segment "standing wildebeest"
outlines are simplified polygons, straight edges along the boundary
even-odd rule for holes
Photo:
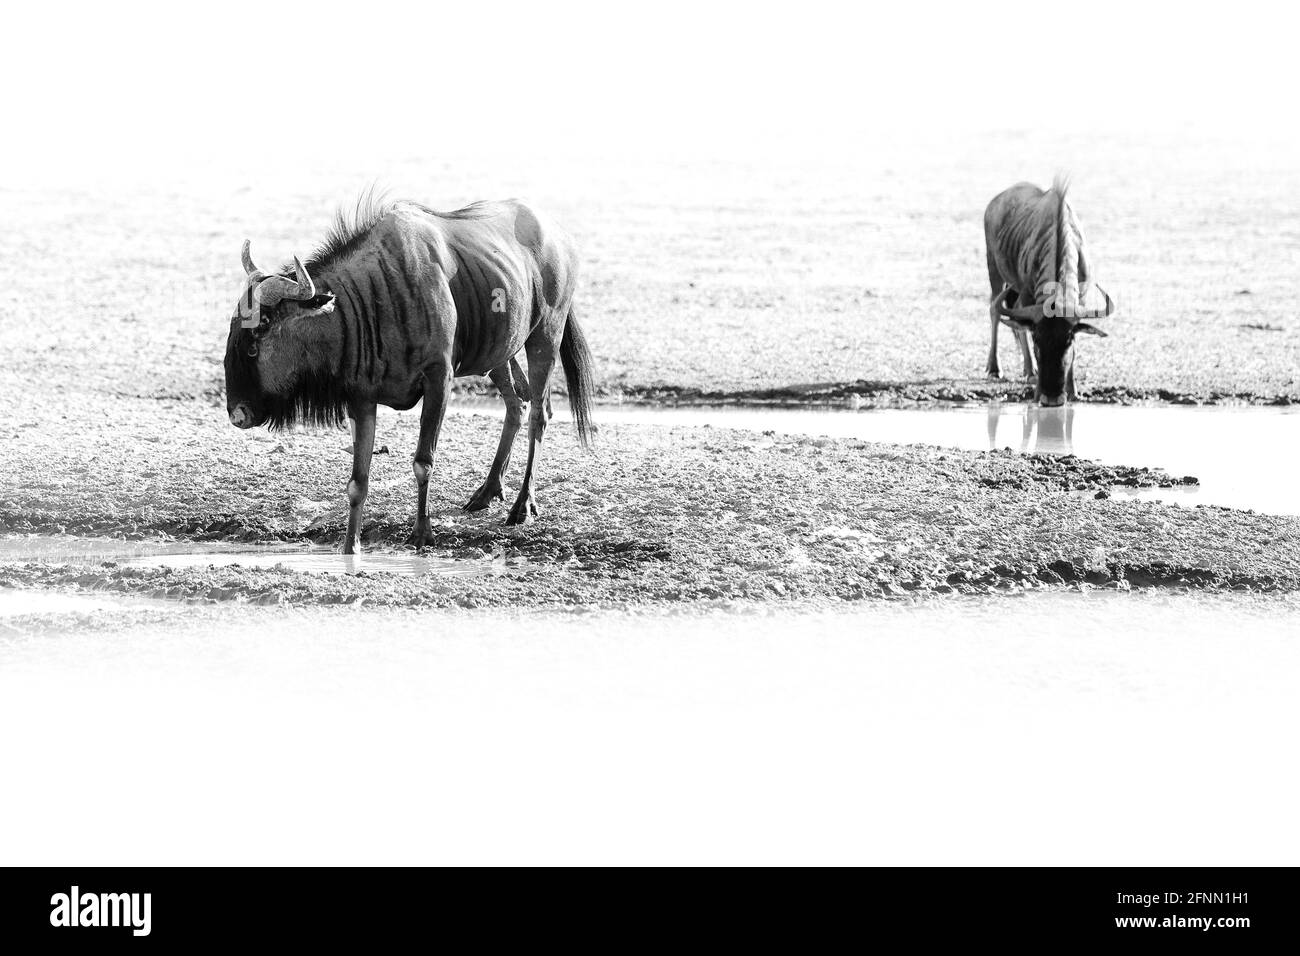
[[[999,321],[1012,326],[1022,353],[1026,378],[1035,373],[1027,340],[1031,335],[1037,362],[1036,400],[1043,406],[1058,406],[1076,398],[1073,371],[1074,337],[1080,333],[1103,336],[1107,334],[1080,318],[1107,318],[1115,313],[1114,301],[1098,286],[1105,308],[1090,311],[1086,306],[1092,283],[1081,227],[1066,198],[1068,183],[1058,175],[1047,192],[1025,181],[1000,193],[988,204],[984,219],[988,271],[992,292],[990,307],[991,342],[986,372],[992,377],[1001,377],[996,347]]]
[[[550,414],[549,387],[557,355],[563,367],[578,435],[585,447],[591,435],[592,359],[572,306],[577,258],[569,238],[519,200],[477,204],[444,214],[410,201],[386,205],[363,199],[351,223],[341,214],[322,248],[307,261],[268,276],[253,265],[247,240],[242,251],[247,284],[231,321],[225,360],[228,414],[234,426],[282,428],[297,421],[338,426],[346,415],[355,422],[352,475],[347,487],[350,509],[344,554],[359,547],[363,504],[366,499],[378,403],[404,411],[424,399],[414,468],[418,488],[416,524],[410,540],[419,548],[428,539],[427,491],[430,468],[453,377],[488,374],[507,404],[504,428],[487,478],[463,507],[476,511],[504,498],[502,482],[525,405],[531,398],[528,459],[523,482],[506,523],[523,524],[535,516],[535,468]],[[522,348],[527,353],[527,375],[517,357]]]

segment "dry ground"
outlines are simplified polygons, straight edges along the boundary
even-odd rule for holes
[[[607,426],[596,457],[580,452],[568,424],[548,432],[539,522],[523,528],[505,527],[503,506],[471,516],[458,509],[479,481],[495,445],[497,424],[480,416],[449,416],[436,463],[432,553],[479,562],[480,577],[402,578],[377,573],[346,577],[232,568],[180,570],[11,564],[0,572],[0,584],[96,588],[189,599],[501,606],[650,603],[685,600],[849,600],[914,591],[946,593],[1081,583],[1118,587],[1156,585],[1267,590],[1300,586],[1300,519],[1099,498],[1097,493],[1116,483],[1167,483],[1177,478],[1141,469],[1099,467],[1074,458],[967,452],[710,429]],[[21,415],[9,458],[1,466],[0,531],[251,541],[341,541],[348,459],[346,433],[254,437],[225,426],[200,402],[120,399],[107,409],[81,409],[80,433],[105,438],[77,448],[49,438],[38,419]],[[391,451],[376,458],[364,535],[370,548],[399,548],[410,529],[414,496],[408,456],[419,424],[414,414],[383,417],[378,442]]]

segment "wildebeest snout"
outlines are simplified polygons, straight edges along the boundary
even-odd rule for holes
[[[248,405],[242,403],[237,405],[229,411],[229,417],[232,424],[240,429],[252,427],[255,422],[255,417]]]

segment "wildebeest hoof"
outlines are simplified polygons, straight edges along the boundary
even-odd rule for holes
[[[406,543],[417,549],[424,547],[428,540],[431,534],[430,522],[426,519],[422,521],[417,521],[416,526],[408,537]]]
[[[986,370],[986,377],[990,379],[998,380],[1003,377],[1000,369],[995,367],[996,368],[990,368]]]
[[[493,501],[505,501],[503,488],[499,482],[493,483],[486,481],[473,494],[463,507],[465,511],[473,512],[482,510],[488,507]]]
[[[506,525],[519,525],[529,523],[535,519],[538,512],[533,500],[530,498],[517,500],[506,521]]]

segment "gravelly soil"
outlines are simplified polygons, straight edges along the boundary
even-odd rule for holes
[[[431,497],[435,525],[430,553],[482,561],[488,573],[473,577],[324,576],[277,569],[209,568],[175,569],[9,562],[0,571],[0,585],[101,589],[181,599],[478,606],[624,604],[711,600],[848,600],[913,591],[945,593],[1080,583],[1122,588],[1151,585],[1272,590],[1300,586],[1300,520],[1211,508],[1186,509],[1101,498],[1110,485],[1176,484],[1184,479],[1145,469],[1101,466],[1073,457],[980,453],[713,429],[606,426],[596,456],[581,453],[568,426],[557,424],[547,436],[539,522],[523,528],[505,527],[502,507],[472,516],[458,510],[485,470],[496,440],[496,424],[478,416],[451,415],[440,445]],[[10,533],[71,533],[136,537],[167,535],[213,540],[338,542],[342,536],[348,459],[346,432],[276,435],[237,432],[202,402],[119,401],[110,408],[83,409],[80,432],[113,439],[73,446],[38,421],[16,421],[9,458],[0,465],[0,530]],[[400,549],[410,529],[414,491],[408,463],[417,423],[413,415],[381,417],[378,443],[392,450],[376,458],[364,535],[369,548]]]

